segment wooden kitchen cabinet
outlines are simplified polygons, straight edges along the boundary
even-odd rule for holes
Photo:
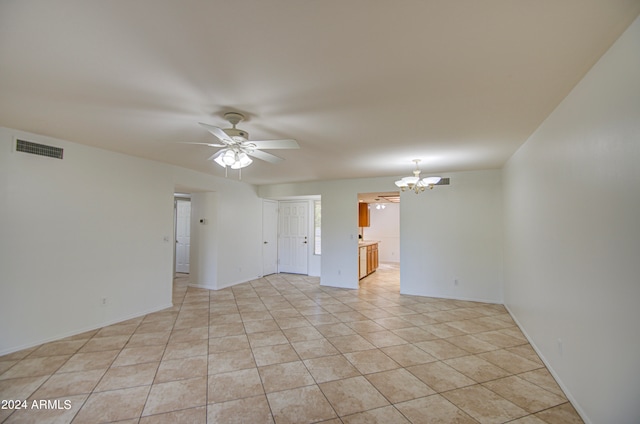
[[[359,278],[361,279],[374,272],[377,268],[379,264],[378,257],[378,242],[366,242],[359,247]]]
[[[369,205],[366,203],[359,203],[359,227],[369,227],[370,225]]]

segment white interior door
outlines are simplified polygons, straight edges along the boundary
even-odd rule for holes
[[[287,202],[279,202],[278,214],[279,219],[278,255],[279,263],[279,272],[303,274],[308,274],[308,248],[309,244],[308,235],[308,202],[303,201],[297,202]]]
[[[191,202],[186,200],[176,200],[176,250],[175,254],[176,264],[176,272],[181,273],[189,273],[190,259],[190,228]]]
[[[278,272],[278,241],[277,237],[278,231],[278,205],[277,201],[263,200],[263,223],[262,227],[263,241],[263,276],[273,274]]]

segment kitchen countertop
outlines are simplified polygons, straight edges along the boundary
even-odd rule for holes
[[[363,247],[380,243],[379,241],[365,240],[361,240],[357,243],[359,247]]]

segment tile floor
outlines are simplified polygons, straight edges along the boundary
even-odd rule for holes
[[[86,423],[109,422],[136,423],[385,423],[582,423],[580,418],[502,305],[399,295],[398,268],[384,263],[379,270],[362,281],[360,291],[320,287],[318,278],[280,274],[218,291],[189,288],[185,277],[175,279],[174,308],[0,357],[0,399],[11,399],[50,400],[57,409],[0,410],[0,423]]]

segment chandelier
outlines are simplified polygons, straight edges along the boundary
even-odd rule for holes
[[[423,191],[428,187],[430,189],[441,180],[441,177],[427,177],[423,179],[420,179],[420,171],[418,167],[418,163],[420,162],[420,159],[415,159],[412,161],[416,163],[416,168],[413,172],[414,176],[405,177],[395,182],[395,185],[401,189],[402,192],[407,190],[413,191],[417,194]]]

